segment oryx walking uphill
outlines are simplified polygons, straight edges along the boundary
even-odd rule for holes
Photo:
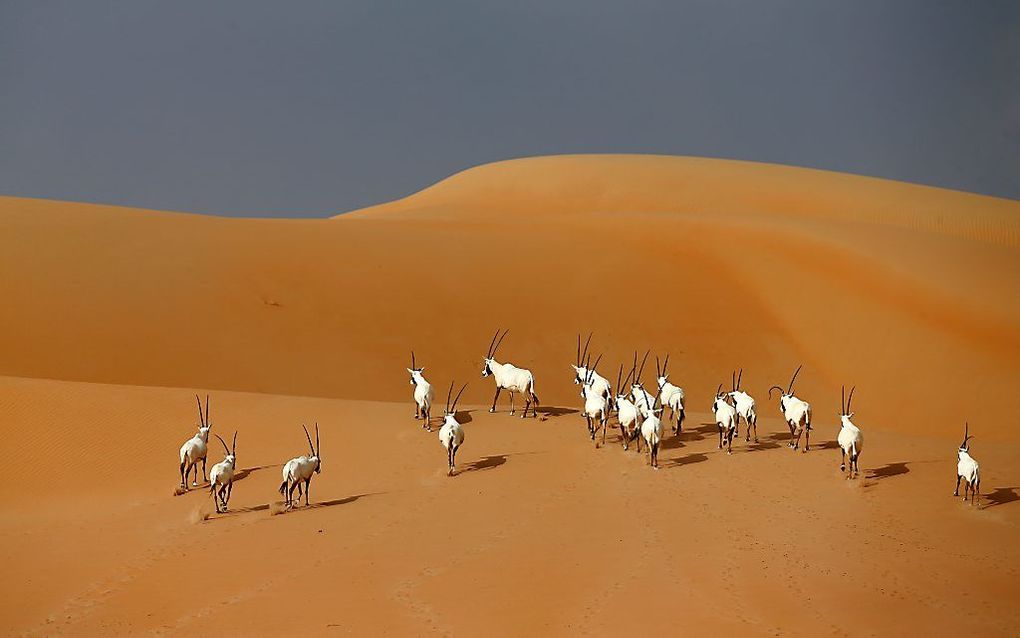
[[[482,377],[493,376],[496,386],[496,391],[490,413],[495,412],[497,400],[502,390],[508,390],[510,394],[510,414],[514,415],[514,395],[519,392],[524,395],[525,403],[521,418],[526,418],[528,407],[532,407],[532,417],[537,416],[537,407],[540,401],[535,393],[535,382],[531,370],[516,367],[509,363],[500,363],[494,358],[497,350],[508,330],[500,337],[498,329],[491,342],[484,361],[482,372]]]
[[[712,409],[719,433],[719,439],[718,448],[722,449],[725,442],[727,454],[732,454],[732,440],[736,434],[737,424],[737,412],[735,408],[729,404],[727,393],[722,391],[722,384],[719,383],[712,406]]]
[[[448,475],[452,477],[455,473],[455,456],[465,439],[463,428],[456,418],[456,405],[467,384],[464,384],[451,405],[450,400],[454,384],[451,380],[444,412],[444,422],[439,431],[439,440],[447,452],[449,468]]]
[[[660,370],[659,361],[656,356],[657,380],[657,385],[659,389],[659,397],[664,409],[669,407],[671,420],[676,420],[671,430],[678,435],[682,432],[682,426],[685,416],[685,394],[682,388],[669,382],[667,369],[669,358],[668,352]]]
[[[810,404],[794,396],[793,392],[794,382],[802,367],[798,366],[791,379],[788,387],[785,391],[779,386],[775,385],[769,388],[769,397],[771,398],[773,389],[777,389],[781,392],[779,406],[792,436],[789,446],[796,451],[798,447],[802,433],[805,438],[804,452],[808,451],[811,426],[811,409]]]
[[[236,463],[236,448],[237,432],[235,431],[232,442],[232,446],[228,448],[224,440],[219,435],[215,435],[224,447],[225,453],[224,459],[211,468],[209,479],[210,485],[210,492],[213,498],[217,513],[226,512],[232,491],[232,486]]]
[[[319,433],[317,423],[315,423],[315,445],[312,444],[311,438],[306,426],[301,424],[310,447],[310,455],[303,455],[291,459],[283,466],[282,475],[282,482],[279,488],[279,493],[285,497],[285,503],[288,508],[294,505],[293,492],[298,489],[298,500],[300,500],[302,483],[304,489],[305,505],[309,505],[310,482],[314,474],[321,473],[321,459],[319,443]]]
[[[580,342],[580,334],[578,334],[576,360],[575,365],[571,366],[575,372],[574,383],[581,386],[581,398],[587,400],[589,394],[594,393],[604,397],[611,409],[613,401],[612,389],[608,380],[600,375],[594,370],[589,370],[588,365],[585,363],[592,334],[589,334],[582,353]]]
[[[756,424],[757,418],[755,400],[748,394],[741,389],[742,367],[734,379],[731,374],[731,390],[728,394],[737,412],[737,431],[736,435],[739,436],[739,422],[740,418],[744,418],[747,428],[745,441],[750,443],[751,437],[751,430],[754,429],[754,442],[758,443]]]
[[[608,390],[606,393],[595,391],[592,387],[596,368],[601,359],[601,354],[593,365],[586,365],[587,373],[584,383],[584,387],[589,389],[585,393],[585,400],[584,413],[591,439],[595,441],[598,430],[602,429],[602,441],[604,445],[609,414]]]
[[[974,437],[969,436],[969,423],[965,423],[965,436],[958,450],[958,458],[956,488],[953,496],[959,496],[959,488],[961,479],[965,480],[965,485],[964,500],[966,501],[969,490],[971,494],[971,504],[974,505],[979,497],[980,480],[979,463],[969,454],[969,440]]]
[[[638,409],[629,397],[629,393],[624,390],[629,382],[634,372],[634,368],[629,372],[626,379],[622,379],[623,364],[621,363],[618,375],[617,392],[615,404],[624,450],[628,450],[629,442],[637,438],[639,434],[638,428],[640,424]],[[640,444],[638,443],[638,451],[640,451]]]
[[[845,386],[841,386],[841,411],[840,415],[841,425],[837,438],[838,443],[841,449],[841,472],[846,470],[847,459],[849,456],[849,471],[846,478],[851,479],[860,474],[858,461],[863,445],[863,435],[860,429],[851,421],[853,414],[850,409],[855,389],[855,385],[851,390],[848,399],[845,392]]]
[[[413,396],[416,406],[415,419],[423,418],[423,428],[427,431],[431,431],[430,421],[431,413],[431,407],[434,396],[431,384],[423,377],[424,367],[416,368],[415,356],[413,350],[411,352],[411,359],[412,367],[407,369],[410,376],[410,384],[414,387]]]
[[[181,488],[187,491],[188,487],[187,482],[188,476],[194,468],[195,476],[192,485],[197,486],[198,469],[197,464],[201,460],[203,481],[206,481],[206,461],[211,424],[208,419],[209,407],[209,398],[207,394],[205,414],[203,414],[201,401],[198,395],[196,394],[200,419],[198,430],[196,434],[182,445],[179,452],[180,462]]]

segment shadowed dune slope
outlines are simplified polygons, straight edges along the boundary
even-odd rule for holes
[[[404,369],[412,347],[438,387],[454,378],[472,381],[464,401],[481,404],[492,399],[491,381],[477,378],[486,345],[496,327],[511,328],[497,358],[534,369],[542,403],[568,405],[577,400],[569,369],[577,331],[593,331],[607,377],[638,348],[671,353],[672,380],[684,385],[693,404],[704,409],[715,386],[743,366],[745,385],[764,405],[769,384],[785,384],[796,365],[805,364],[797,388],[813,403],[819,424],[834,424],[841,383],[858,385],[855,410],[887,429],[955,438],[964,420],[986,424],[985,439],[1020,439],[1017,423],[1001,420],[1001,402],[978,398],[1010,396],[1020,379],[1020,202],[867,178],[762,164],[690,158],[627,156],[568,156],[509,161],[468,170],[406,199],[325,220],[229,219],[13,198],[0,199],[0,287],[7,310],[0,314],[0,374],[137,385],[192,386],[350,399],[398,400],[410,393]]]

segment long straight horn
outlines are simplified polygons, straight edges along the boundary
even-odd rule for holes
[[[575,360],[575,366],[580,368],[581,362],[581,335],[579,332],[577,335],[577,342]]]
[[[411,355],[412,367],[411,365],[412,370],[415,370],[416,368],[415,355],[413,350],[411,351]]]
[[[661,376],[666,376],[667,374],[667,370],[669,359],[669,354],[667,353],[664,360],[661,372]]]
[[[205,425],[205,421],[204,416],[202,411],[202,407],[201,400],[198,394],[196,392],[196,399],[198,406],[198,410],[200,418],[200,424],[203,428]]]
[[[224,448],[227,455],[231,455],[231,451],[230,449],[222,438],[218,434],[214,434],[220,441]],[[236,434],[235,437],[236,439]]]
[[[582,352],[581,353],[579,361],[584,361],[587,355],[590,342],[594,332],[590,332],[587,338]]]
[[[312,443],[310,435],[305,425],[306,424],[302,424],[303,429],[310,447],[311,452],[313,456],[317,453]]]
[[[841,385],[841,415],[847,415],[845,396],[845,385]]]
[[[596,372],[597,367],[602,357],[601,353],[596,359],[594,365],[590,366],[589,365],[588,382],[590,383],[593,379]]]
[[[235,432],[233,436],[231,453],[235,455],[236,457],[236,446],[237,432],[235,429]]]
[[[731,371],[731,388],[733,392],[735,392],[737,387],[736,384],[736,374],[734,370],[732,373]]]
[[[211,425],[211,421],[209,415],[209,396],[208,393],[206,397],[205,408],[205,422],[207,426]]]
[[[468,384],[466,382],[455,397],[451,410],[451,414],[456,414],[456,407],[463,392],[466,388]]]
[[[741,385],[742,373],[742,368],[741,368],[738,373],[736,385],[736,390],[739,390]]]
[[[504,331],[502,336],[498,340],[490,356],[494,356],[498,350],[498,348],[509,331],[509,329]]]
[[[448,414],[450,413],[450,403],[454,382],[452,379],[448,391],[448,393],[445,412]]]
[[[618,375],[618,379],[616,387],[618,392],[622,392],[623,368],[623,364],[620,364]]]
[[[851,410],[852,400],[854,394],[855,386],[853,386],[849,394],[846,407],[846,414],[850,414]]]
[[[487,351],[486,358],[491,358],[493,353],[493,347],[499,334],[500,330],[497,329],[491,341]]]
[[[792,390],[794,382],[802,367],[800,364],[796,370],[793,375],[790,382],[788,389],[787,394],[792,394]]]
[[[960,447],[962,449],[966,449],[967,443],[970,437],[969,434],[969,421],[965,425],[965,437]]]
[[[622,392],[622,388],[626,386],[629,383],[634,372],[633,368],[631,371],[629,371],[627,376],[624,381],[622,386],[621,387],[621,394]]]
[[[717,398],[721,395],[722,383],[720,383],[717,388],[716,394],[716,398]]]
[[[649,349],[646,353],[638,370],[637,376],[635,378],[636,381],[640,381],[642,373],[643,373],[643,369],[647,360],[650,351]]]
[[[656,383],[658,383],[658,379],[662,376],[659,359],[657,355],[655,359],[656,363]]]
[[[317,422],[315,422],[316,440],[316,446],[315,455],[318,456],[320,455],[320,451],[321,449],[319,441],[319,430],[317,424]]]

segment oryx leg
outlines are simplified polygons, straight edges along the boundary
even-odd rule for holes
[[[306,507],[309,505],[310,485],[311,478],[304,480],[305,493],[304,495],[305,499]]]
[[[202,468],[203,482],[207,482],[208,481],[206,468],[206,457],[202,457]],[[196,472],[196,479],[197,477],[197,470]]]
[[[514,401],[515,397],[515,392],[511,390],[510,391],[510,415],[514,415],[515,413]]]
[[[294,503],[294,499],[293,494],[294,490],[298,487],[300,481],[294,481],[293,483],[289,483],[287,492],[288,490],[287,504],[288,508],[293,507]],[[300,500],[300,493],[298,497]]]
[[[840,446],[841,452],[841,463],[840,467],[841,473],[845,472],[846,468],[846,453],[844,449]],[[851,460],[851,469],[852,467],[852,458]]]
[[[956,497],[959,497],[959,488],[962,477],[962,476],[958,475],[956,481],[956,487],[953,495]]]
[[[497,401],[500,395],[502,388],[497,385],[492,405],[489,412],[493,414],[496,410]]]
[[[718,444],[718,449],[722,449],[723,445],[723,429],[721,425],[718,425],[718,435],[719,439]]]

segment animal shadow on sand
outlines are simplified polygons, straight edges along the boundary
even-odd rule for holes
[[[275,465],[266,465],[240,469],[233,475],[233,481],[236,482],[243,480],[253,473],[265,469],[276,467],[280,467],[280,463]]]
[[[816,447],[820,449],[830,450],[839,449],[838,441],[835,440],[825,441],[826,442],[812,444],[812,447]]]
[[[891,477],[900,476],[909,473],[908,462],[898,462],[894,463],[889,463],[883,466],[866,470],[865,475],[865,479],[873,479],[880,481]]]
[[[374,493],[367,493],[354,495],[342,498],[318,502],[312,501],[309,506],[297,505],[289,509],[283,510],[283,504],[279,502],[275,504],[283,512],[289,513],[301,511],[319,509],[352,503],[362,498],[375,495],[384,494],[383,492],[378,492]],[[273,503],[266,503],[248,507],[232,508],[226,513],[217,514],[212,520],[252,513],[266,511],[272,508],[276,514],[276,510]]]
[[[572,408],[558,407],[553,406],[543,407],[540,406],[536,411],[544,418],[548,418],[559,417],[567,415],[580,413],[580,410]]]
[[[476,411],[474,408],[470,410],[457,410],[455,414],[456,421],[462,425],[473,422],[473,418],[472,413]],[[440,426],[444,422],[440,418]]]
[[[707,461],[708,459],[707,455],[702,453],[692,453],[687,455],[675,458],[667,459],[660,463],[660,467],[664,469],[682,466]]]
[[[489,455],[468,464],[456,472],[458,474],[494,469],[503,465],[507,462],[508,455]]]
[[[980,496],[984,499],[989,502],[983,509],[1007,504],[1020,500],[1020,487],[1001,487],[995,488],[990,492]]]

